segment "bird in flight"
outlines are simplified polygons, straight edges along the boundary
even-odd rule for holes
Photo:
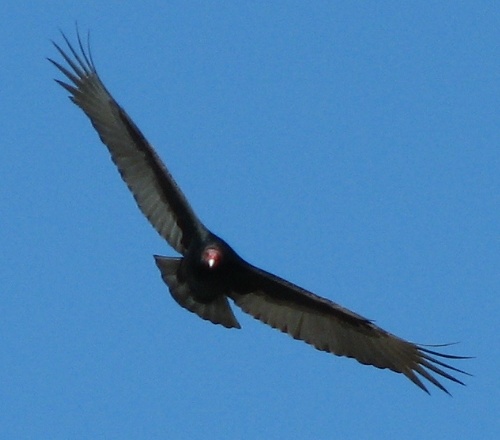
[[[464,385],[453,373],[469,374],[445,362],[466,358],[437,352],[434,346],[423,346],[409,342],[382,329],[369,320],[329,300],[319,296],[246,262],[223,240],[207,229],[197,216],[159,156],[136,125],[108,91],[98,74],[88,45],[85,49],[79,35],[76,49],[63,34],[68,50],[63,50],[60,45],[53,43],[66,64],[48,59],[66,77],[68,82],[55,80],[70,93],[70,99],[87,115],[102,141],[106,145],[121,176],[132,193],[139,208],[156,230],[182,257],[153,256],[174,300],[184,308],[204,319],[228,328],[241,328],[228,300],[258,320],[320,350],[355,359],[361,363],[403,374],[419,387],[428,393],[422,378],[449,394],[439,380],[445,379]]]

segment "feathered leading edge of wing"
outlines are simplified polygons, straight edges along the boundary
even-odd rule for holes
[[[465,384],[444,370],[469,374],[443,362],[437,358],[456,359],[466,359],[462,357],[442,354],[419,345],[408,342],[383,330],[369,320],[342,307],[262,270],[248,264],[244,267],[235,280],[236,289],[229,295],[241,309],[255,318],[297,339],[302,340],[320,350],[347,357],[354,358],[363,364],[372,365],[382,369],[386,368],[404,375],[427,393],[429,392],[416,373],[440,389],[449,394],[448,390],[432,375],[434,374],[463,385]]]
[[[65,52],[60,46],[52,42],[67,64],[66,67],[51,59],[48,60],[59,69],[72,84],[55,80],[71,94],[70,99],[84,111],[111,154],[112,159],[132,193],[140,209],[161,236],[165,238],[174,249],[184,255],[195,234],[206,234],[206,229],[197,218],[185,197],[159,157],[132,120],[118,104],[107,90],[98,75],[90,53],[90,49],[84,50],[79,34],[78,36],[79,54],[63,34],[70,53]]]

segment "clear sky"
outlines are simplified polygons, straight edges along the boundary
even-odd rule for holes
[[[500,7],[496,1],[375,2],[323,1],[192,2],[184,1],[91,1],[1,2],[1,56],[0,265],[0,439],[166,438],[171,439],[310,439],[347,438],[372,439],[500,439],[500,336]],[[465,387],[447,382],[452,398],[434,388],[430,397],[401,376],[317,351],[236,311],[243,330],[228,330],[208,323],[180,308],[171,298],[154,263],[153,254],[175,255],[140,213],[88,120],[52,79],[62,77],[44,58],[59,57],[49,40],[61,41],[60,28],[74,41],[76,20],[83,34],[90,29],[93,57],[106,86],[153,143],[205,224],[232,245],[247,260],[376,321],[378,325],[402,337],[420,343],[460,342],[448,351],[477,358],[454,363],[472,374]]]

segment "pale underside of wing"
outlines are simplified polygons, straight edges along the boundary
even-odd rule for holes
[[[442,354],[404,340],[383,330],[368,320],[326,299],[319,297],[275,276],[251,266],[248,279],[253,278],[251,290],[239,289],[231,293],[231,297],[242,310],[263,322],[290,335],[296,339],[305,341],[320,350],[356,359],[361,363],[391,370],[403,374],[426,392],[429,392],[416,373],[429,381],[435,386],[448,393],[446,389],[431,373],[464,385],[461,381],[450,375],[445,369],[467,374],[435,358],[461,359],[461,357]]]
[[[70,55],[54,43],[57,49],[67,63],[67,67],[50,60],[69,80],[72,84],[56,80],[62,86],[71,93],[71,100],[87,114],[103,143],[107,146],[113,160],[141,210],[161,236],[165,238],[174,249],[184,255],[194,234],[205,234],[205,228],[197,218],[180,189],[154,150],[134,123],[106,89],[97,73],[89,51],[84,51],[80,38],[78,38],[80,53],[75,50],[63,34],[70,51]]]

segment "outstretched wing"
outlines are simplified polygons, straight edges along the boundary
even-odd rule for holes
[[[437,358],[463,359],[463,357],[442,354],[419,345],[408,342],[382,329],[369,320],[342,307],[249,264],[245,264],[234,283],[236,287],[230,296],[241,309],[259,320],[290,335],[294,338],[305,341],[320,350],[343,356],[354,358],[361,363],[402,373],[423,390],[429,392],[416,373],[447,393],[446,388],[435,378],[434,374],[463,385],[461,381],[452,376],[445,369],[468,374],[443,362]]]
[[[140,209],[161,236],[165,238],[174,249],[184,255],[194,235],[206,233],[206,229],[197,218],[185,197],[161,160],[136,125],[107,90],[98,75],[89,50],[85,51],[78,35],[79,54],[63,34],[70,53],[64,51],[59,45],[53,43],[67,64],[66,67],[56,61],[49,59],[67,78],[70,83],[55,80],[71,94],[70,99],[84,111],[111,154],[112,159],[132,193]]]

